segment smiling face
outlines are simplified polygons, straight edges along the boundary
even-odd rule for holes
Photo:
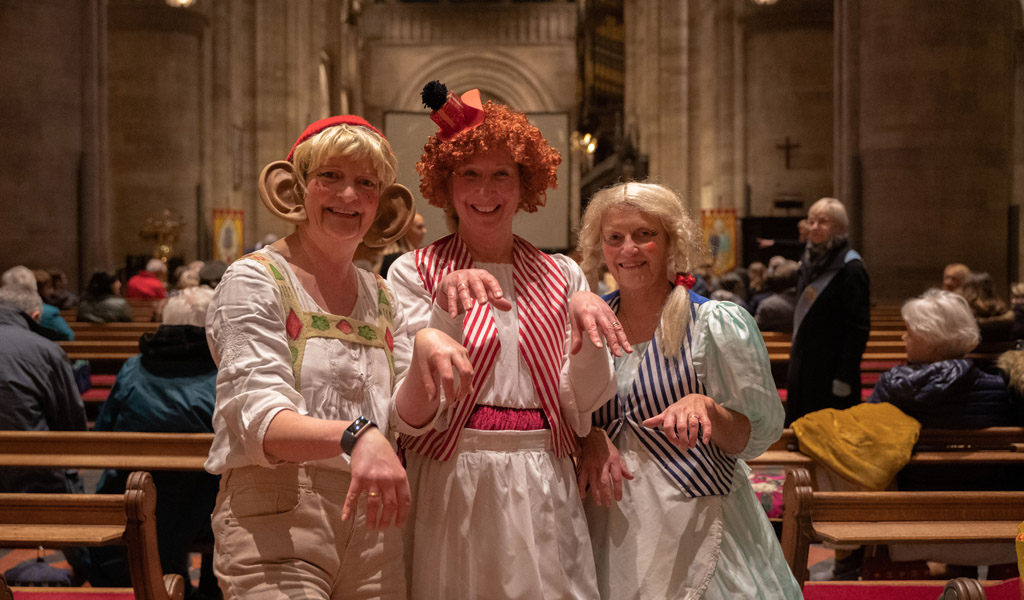
[[[832,214],[826,208],[820,207],[815,207],[810,210],[808,217],[808,237],[809,241],[816,245],[824,243],[830,238],[836,235],[837,231],[837,225]]]
[[[307,190],[305,205],[308,221],[300,227],[312,240],[326,249],[336,244],[347,242],[354,248],[368,231],[376,216],[380,189],[377,173],[369,159],[356,160],[334,156],[308,173],[306,182]]]
[[[609,271],[622,288],[632,290],[655,289],[667,283],[668,239],[664,227],[658,219],[631,207],[610,208],[602,220],[601,234],[603,255]]]
[[[459,233],[465,238],[484,236],[504,240],[511,239],[513,220],[518,209],[521,196],[519,169],[508,151],[503,149],[491,149],[474,155],[455,168],[451,181],[451,192],[454,208],[459,218]]]

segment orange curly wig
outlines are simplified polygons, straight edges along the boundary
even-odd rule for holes
[[[484,108],[485,120],[476,128],[463,132],[446,142],[432,136],[424,147],[424,152],[416,166],[417,171],[421,178],[420,191],[431,205],[443,209],[448,215],[454,211],[450,194],[452,176],[457,165],[468,159],[478,152],[498,148],[507,149],[519,168],[522,193],[519,208],[528,212],[534,212],[546,202],[546,190],[557,188],[556,170],[562,159],[558,151],[551,147],[538,129],[530,123],[524,114],[503,105],[488,101]]]

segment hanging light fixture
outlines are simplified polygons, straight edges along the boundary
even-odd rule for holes
[[[165,0],[166,4],[172,7],[177,8],[187,8],[193,5],[196,0]]]

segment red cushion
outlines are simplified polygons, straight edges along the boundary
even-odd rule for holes
[[[116,375],[110,374],[93,374],[90,379],[92,387],[112,387],[116,379]]]

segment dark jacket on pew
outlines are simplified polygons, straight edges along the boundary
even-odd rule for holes
[[[181,433],[213,433],[212,418],[216,393],[216,366],[211,357],[203,328],[186,325],[163,325],[154,333],[145,333],[139,341],[142,354],[130,358],[121,369],[108,398],[104,403],[95,425],[97,431],[174,432]],[[189,588],[189,551],[196,543],[212,539],[210,520],[218,489],[219,478],[204,472],[157,471],[152,474],[157,491],[156,515],[160,558],[164,572],[182,574]],[[93,568],[89,582],[99,587],[128,585],[130,580],[126,555],[121,547],[91,548]],[[123,493],[129,471],[106,470],[97,486],[97,493]]]
[[[87,428],[85,410],[69,364],[62,350],[54,343],[33,332],[31,317],[11,306],[0,305],[0,417],[0,429],[20,431],[83,431]],[[67,493],[84,491],[76,471],[57,469],[1,468],[0,473],[0,492]]]
[[[969,359],[955,359],[928,364],[895,367],[881,376],[868,402],[890,402],[919,421],[926,428],[959,429],[975,429],[996,426],[1022,425],[1016,395],[1007,387],[1006,374],[996,367],[983,367]],[[908,465],[898,474],[897,483],[900,490],[942,490],[946,491],[987,490],[1024,490],[1024,469],[1019,465],[977,464],[964,466],[952,465]]]
[[[918,364],[894,367],[881,375],[868,402],[890,402],[921,423],[926,428],[961,429],[978,429],[987,427],[1019,425],[1017,412],[1003,372],[997,368],[983,369],[970,359],[955,359],[926,364]]]

